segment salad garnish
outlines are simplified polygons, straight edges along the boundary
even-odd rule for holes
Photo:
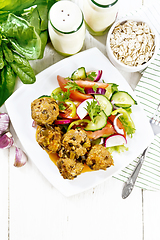
[[[82,93],[85,93],[84,89],[78,85],[75,81],[69,80],[71,81],[68,81],[65,87],[66,89],[71,90],[76,90]]]
[[[87,107],[85,108],[88,113],[90,117],[92,122],[95,123],[95,117],[98,116],[101,111],[101,109],[100,104],[99,106],[96,100],[92,100],[91,102],[87,102]]]

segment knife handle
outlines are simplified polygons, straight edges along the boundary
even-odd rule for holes
[[[133,189],[137,178],[140,170],[144,161],[145,157],[145,155],[147,148],[146,148],[142,154],[132,174],[131,175],[124,184],[124,186],[122,192],[122,198],[124,199],[128,197],[132,191]]]

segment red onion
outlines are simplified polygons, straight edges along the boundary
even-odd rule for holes
[[[58,125],[59,124],[68,124],[72,122],[74,120],[70,119],[58,119],[60,120],[56,120],[55,119],[54,124]]]
[[[118,109],[120,107],[115,106],[114,102],[115,104],[115,101],[113,99],[111,102],[114,110]]]
[[[9,120],[10,122],[9,115],[6,113],[0,113],[0,135],[1,135],[7,131],[9,127]]]
[[[93,71],[87,72],[87,77],[89,78],[93,78],[94,83],[95,82],[99,81],[102,75],[102,70],[97,70]],[[92,76],[92,73],[96,74],[94,75],[96,76]],[[90,74],[91,76],[92,77],[89,76]]]
[[[37,126],[37,125],[36,121],[33,121],[32,126],[34,128],[38,127]]]
[[[0,137],[0,147],[1,149],[5,149],[9,148],[13,145],[14,141],[11,133],[9,132],[8,132],[4,134]]]
[[[95,92],[93,89],[94,88],[87,88],[89,89],[85,89],[86,94],[100,94],[104,95],[105,94],[106,90],[102,88],[97,88]]]
[[[21,167],[25,165],[27,161],[27,156],[26,155],[20,148],[16,147],[15,148],[15,159],[14,166],[17,167]]]

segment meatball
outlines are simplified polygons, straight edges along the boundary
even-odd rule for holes
[[[71,180],[77,177],[77,175],[81,174],[82,171],[84,167],[85,166],[81,163],[69,158],[59,158],[57,162],[57,166],[60,172],[64,179],[68,179]]]
[[[51,124],[56,120],[58,115],[59,115],[59,107],[55,100],[53,98],[49,97],[41,97],[43,98],[35,99],[31,104],[31,115],[34,121],[35,119],[36,123],[40,125]]]
[[[101,145],[94,145],[88,154],[86,161],[86,164],[93,170],[97,170],[101,169],[106,170],[106,168],[112,166],[110,165],[114,165],[113,160],[110,153],[107,149],[107,148]]]
[[[62,148],[59,153],[59,156],[63,158],[77,159],[85,155],[90,148],[91,147],[91,143],[89,138],[88,138],[86,133],[84,130],[80,129],[72,129],[65,133],[62,140]]]
[[[36,135],[36,140],[41,147],[49,153],[54,153],[58,151],[60,149],[61,145],[62,134],[60,128],[58,127],[53,127],[48,125],[48,126],[43,127],[39,125],[37,126]]]

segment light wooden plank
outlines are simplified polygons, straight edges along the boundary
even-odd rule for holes
[[[128,199],[124,200],[121,198],[122,184],[120,181],[112,178],[101,184],[93,189],[69,198],[65,197],[54,188],[48,182],[29,159],[28,163],[23,168],[17,168],[13,167],[13,161],[14,153],[12,148],[10,158],[10,240],[33,240],[45,240],[43,239],[52,240],[54,239],[59,240],[89,239],[109,239],[116,240],[121,238],[124,240],[142,240],[142,201],[141,190],[135,188],[132,194]],[[96,46],[106,55],[105,46],[106,36],[95,38],[86,33],[86,38],[83,50],[89,48]],[[54,59],[47,56],[41,62],[46,64],[40,66],[40,61],[36,61],[33,68],[38,72],[48,65],[61,59],[60,57],[53,52],[50,44],[48,50]],[[131,10],[131,7],[126,0],[123,0],[127,5],[126,11]],[[83,2],[78,1],[80,5]],[[15,140],[19,144],[18,139]],[[128,74],[125,78],[128,79]]]
[[[130,12],[140,8],[142,6],[143,0],[133,0],[135,1],[131,0],[133,1],[123,0],[119,0],[119,8],[118,15],[119,19],[121,17],[123,17]]]
[[[128,240],[128,236],[130,236],[130,240],[142,240],[142,207],[141,203],[142,199],[140,189],[135,189],[131,196],[124,201],[121,197],[122,183],[117,180],[112,178],[96,187],[93,189],[69,198],[64,197],[45,180],[31,162],[29,162],[24,168],[16,169],[14,167],[10,166],[13,182],[11,184],[11,204],[10,220],[11,218],[10,239],[13,240],[29,240],[27,239],[41,240],[48,239],[46,240],[56,239],[61,240],[88,239],[110,239],[114,240],[119,239],[119,236],[123,236],[123,240]]]
[[[1,194],[0,199],[0,239],[2,239],[7,240],[8,238],[8,161],[10,150],[4,150],[0,149],[0,190]],[[4,106],[0,108],[0,112],[6,112],[6,110]]]
[[[160,206],[160,192],[156,192],[144,191],[144,240],[155,240],[159,239],[160,235]]]
[[[7,150],[0,150],[0,193],[1,191],[0,202],[0,239],[8,240],[8,159],[9,151]]]
[[[151,0],[153,1],[149,0],[143,0],[143,4],[145,5],[158,4],[159,4],[159,0]]]

